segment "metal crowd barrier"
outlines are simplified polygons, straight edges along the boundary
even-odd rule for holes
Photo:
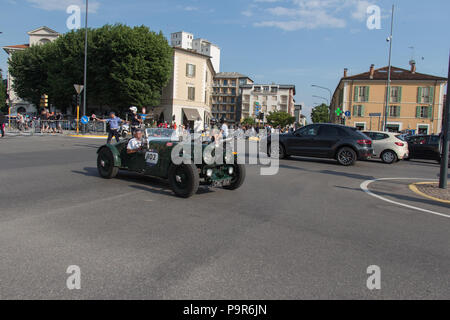
[[[77,131],[77,120],[33,120],[31,121],[27,121],[23,124],[15,121],[7,122],[5,124],[5,131],[11,133],[20,133],[32,135],[37,134],[73,132]],[[98,121],[93,121],[95,122],[90,122],[86,125],[79,123],[78,128],[80,132],[93,133],[106,133],[107,131],[106,123]]]

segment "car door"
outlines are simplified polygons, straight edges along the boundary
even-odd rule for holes
[[[298,130],[288,137],[286,138],[287,142],[288,153],[292,155],[303,156],[312,156],[313,154],[312,150],[313,150],[316,144],[316,140],[318,133],[319,129],[319,125],[310,125],[305,127]]]
[[[424,152],[426,159],[439,161],[440,157],[440,137],[438,136],[428,136],[427,144],[424,147]]]
[[[317,139],[316,137],[314,145],[310,151],[316,153],[320,157],[331,157],[334,153],[334,146],[342,139],[342,135],[341,129],[331,125],[321,125],[318,134]]]
[[[426,136],[418,136],[410,139],[409,141],[410,155],[410,159],[427,159],[425,149],[426,151],[426,146],[428,139]]]

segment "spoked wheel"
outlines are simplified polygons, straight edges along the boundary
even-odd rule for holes
[[[199,176],[198,171],[196,166],[191,164],[184,164],[180,165],[172,165],[169,169],[168,177],[170,186],[175,194],[180,197],[184,198],[188,198],[195,194],[198,190],[199,184]]]
[[[398,161],[398,156],[393,151],[389,150],[384,152],[383,152],[381,156],[382,161],[387,164],[392,164]]]
[[[352,149],[348,147],[344,147],[339,150],[337,154],[337,159],[339,163],[340,164],[344,166],[351,166],[355,164],[357,160],[357,156],[355,151]]]
[[[97,165],[98,170],[99,174],[102,178],[109,179],[111,179],[117,176],[119,169],[119,168],[114,166],[114,158],[112,153],[110,149],[106,148],[102,148],[98,154]]]
[[[246,174],[246,169],[244,165],[234,165],[234,171],[232,177],[233,177],[230,185],[229,186],[225,186],[224,189],[231,190],[235,190],[241,187],[243,184],[245,180]]]

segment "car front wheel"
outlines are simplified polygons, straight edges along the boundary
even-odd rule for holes
[[[395,152],[391,151],[392,150],[387,150],[382,153],[381,158],[382,161],[387,164],[392,164],[398,161],[398,157]]]
[[[111,179],[116,177],[119,171],[118,167],[114,166],[114,158],[112,153],[110,149],[106,148],[102,148],[99,152],[98,154],[97,165],[98,171],[100,176],[105,179]]]
[[[241,187],[243,184],[245,180],[246,174],[246,169],[244,165],[235,165],[231,183],[229,186],[225,186],[224,189],[231,190],[235,190]]]
[[[286,151],[283,145],[281,144],[278,145],[278,150],[274,150],[272,147],[272,145],[269,146],[269,149],[268,156],[277,159],[275,158],[281,159],[285,159],[289,157],[286,153]]]
[[[344,166],[351,166],[355,164],[357,160],[357,155],[355,151],[351,148],[347,147],[344,147],[339,150],[337,154],[337,159],[338,163]]]
[[[199,174],[196,166],[192,164],[183,164],[179,165],[172,165],[169,169],[168,177],[169,183],[173,191],[178,197],[187,198],[191,197],[198,191],[199,185]]]

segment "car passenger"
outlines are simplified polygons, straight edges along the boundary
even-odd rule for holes
[[[134,134],[134,138],[130,140],[127,146],[127,154],[133,154],[138,153],[138,152],[143,150],[144,142],[143,137],[143,133],[141,129],[136,129]]]

